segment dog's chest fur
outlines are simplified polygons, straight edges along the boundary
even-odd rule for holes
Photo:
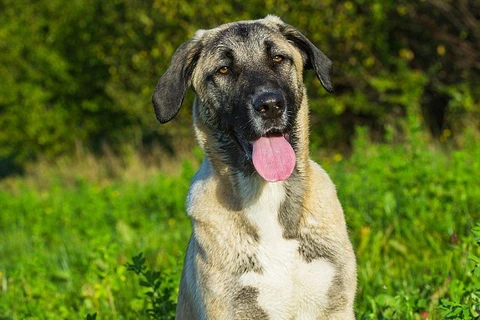
[[[334,265],[322,258],[307,262],[299,252],[299,240],[284,238],[284,228],[279,220],[279,213],[283,204],[287,199],[284,183],[264,183],[260,186],[254,181],[245,181],[239,187],[239,196],[245,200],[240,211],[218,210],[220,204],[200,201],[203,195],[212,200],[205,192],[219,192],[218,188],[207,187],[211,168],[205,168],[205,162],[190,191],[197,199],[189,198],[188,202],[189,212],[196,212],[192,218],[194,222],[194,232],[199,244],[209,256],[205,261],[212,266],[207,269],[226,268],[232,270],[231,277],[224,271],[216,277],[216,283],[211,284],[215,291],[223,291],[222,286],[226,283],[236,282],[238,288],[247,288],[255,293],[255,305],[271,319],[315,319],[329,304],[329,290],[335,277]],[[252,267],[243,268],[244,261],[254,261]],[[254,230],[255,236],[251,236],[247,229]],[[235,269],[244,271],[235,274]],[[233,300],[237,299],[233,293]],[[203,206],[200,211],[198,206]],[[199,215],[199,211],[205,214]],[[203,226],[209,226],[208,230]],[[210,248],[211,243],[215,246]]]
[[[257,288],[259,292],[258,299],[259,306],[267,312],[271,319],[282,319],[287,315],[297,318],[306,319],[319,314],[319,310],[327,307],[328,303],[327,299],[328,291],[334,277],[334,268],[330,263],[322,259],[315,260],[309,263],[305,262],[299,253],[297,240],[283,238],[283,228],[279,222],[278,215],[282,203],[285,199],[285,191],[283,183],[267,183],[257,200],[244,211],[247,218],[258,231],[259,239],[258,247],[255,248],[258,261],[262,272],[251,271],[242,275],[239,280],[242,285]]]

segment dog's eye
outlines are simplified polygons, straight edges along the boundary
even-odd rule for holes
[[[218,73],[223,74],[227,74],[229,72],[229,68],[225,66],[221,67],[219,70],[218,68]]]
[[[280,55],[276,55],[273,57],[273,61],[276,63],[282,62],[284,59],[284,57]]]

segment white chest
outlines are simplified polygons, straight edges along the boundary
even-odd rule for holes
[[[315,319],[319,312],[328,305],[328,292],[335,274],[334,267],[328,262],[324,260],[317,260],[310,263],[304,262],[298,252],[298,241],[284,239],[282,235],[283,230],[278,220],[278,213],[282,202],[285,198],[285,192],[282,183],[268,183],[257,200],[246,211],[246,216],[257,229],[260,239],[256,254],[263,271],[262,273],[250,272],[241,276],[240,281],[243,286],[251,286],[257,288],[259,292],[258,301],[260,307],[268,313],[271,319]]]

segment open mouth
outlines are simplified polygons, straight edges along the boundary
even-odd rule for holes
[[[296,155],[289,141],[289,133],[270,132],[252,141],[246,141],[236,136],[239,143],[243,148],[248,158],[251,159],[257,173],[267,181],[274,182],[287,180],[291,175],[295,167],[296,161]]]

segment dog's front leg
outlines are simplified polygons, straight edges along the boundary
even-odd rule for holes
[[[230,280],[226,276],[225,272],[220,270],[220,263],[214,263],[211,258],[199,245],[193,234],[187,250],[180,286],[177,310],[176,315],[176,320],[212,320],[235,319],[232,308],[232,297],[231,290],[228,290]]]

